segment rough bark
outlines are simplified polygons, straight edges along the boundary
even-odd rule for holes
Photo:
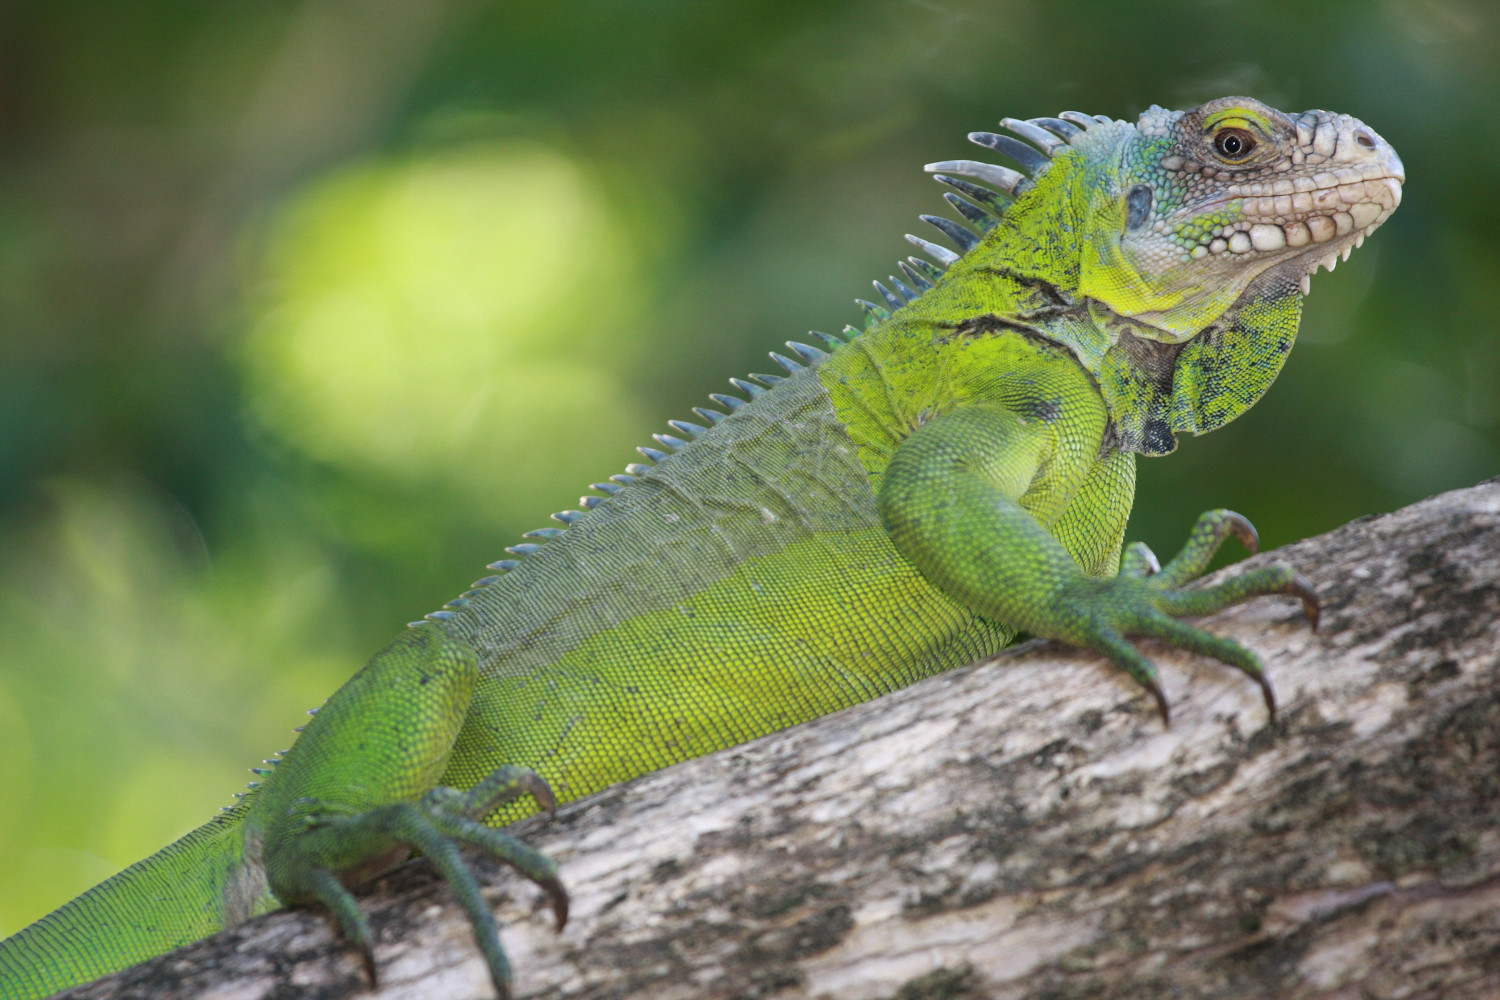
[[[521,998],[1050,998],[1265,997],[1351,1000],[1500,997],[1500,614],[1500,479],[1346,527],[1262,557],[1298,565],[1323,594],[1323,625],[1313,635],[1292,598],[1263,598],[1207,619],[1207,626],[1259,650],[1269,664],[1283,709],[1270,728],[1256,687],[1232,669],[1146,641],[1176,709],[1171,730],[1164,729],[1149,698],[1097,657],[1039,642],[790,731],[656,773],[522,826],[527,837],[559,860],[574,901],[572,922],[555,935],[538,891],[486,861],[475,860],[499,911]],[[328,998],[367,995],[358,964],[319,912],[276,913],[67,995],[74,997]],[[446,890],[419,860],[378,882],[364,900],[377,932],[382,999],[490,996],[468,928]]]

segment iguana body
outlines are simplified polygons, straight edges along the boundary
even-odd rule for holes
[[[1388,145],[1357,120],[1318,111],[1289,118],[1248,99],[1228,98],[1182,114],[1153,108],[1135,125],[1078,115],[1005,124],[1034,144],[979,133],[975,140],[1015,157],[1031,176],[966,160],[930,167],[975,201],[954,201],[983,237],[943,220],[963,256],[923,243],[947,271],[913,259],[863,333],[781,361],[789,374],[736,383],[749,400],[726,396],[647,457],[526,544],[465,595],[398,638],[337,692],[267,779],[232,810],[0,944],[0,999],[33,998],[128,965],[285,903],[325,901],[368,957],[368,928],[343,888],[419,848],[454,882],[502,993],[508,976],[489,912],[451,845],[455,839],[487,846],[550,890],[561,920],[566,904],[549,861],[495,830],[548,799],[532,768],[562,800],[836,710],[1001,649],[1023,631],[1100,649],[1163,699],[1149,663],[1122,636],[1150,633],[1238,666],[1269,690],[1254,654],[1175,620],[1262,592],[1307,592],[1283,566],[1254,571],[1210,590],[1181,591],[1230,531],[1251,538],[1245,521],[1223,510],[1203,516],[1182,556],[1159,572],[1144,547],[1120,552],[1134,487],[1134,455],[1170,452],[1176,432],[1206,432],[1244,411],[1271,383],[1294,338],[1306,276],[1364,238],[1399,202],[1402,165]]]

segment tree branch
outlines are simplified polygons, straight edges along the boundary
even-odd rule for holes
[[[1096,656],[1037,642],[832,716],[654,774],[521,826],[532,842],[559,860],[575,902],[570,926],[554,935],[540,892],[486,860],[474,860],[497,905],[521,998],[1063,998],[1192,997],[1345,1000],[1392,997],[1500,997],[1500,635],[1500,479],[1342,528],[1264,556],[1298,566],[1324,595],[1323,628],[1312,635],[1292,598],[1259,599],[1206,620],[1213,631],[1240,639],[1265,657],[1283,708],[1272,730],[1255,686],[1232,669],[1146,641],[1174,705],[1174,727],[1165,731],[1148,696]],[[67,995],[76,998],[328,998],[367,996],[358,963],[318,911],[275,913]],[[491,995],[467,926],[447,891],[419,860],[380,880],[363,901],[377,931],[382,1000]]]

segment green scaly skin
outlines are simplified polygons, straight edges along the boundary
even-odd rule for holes
[[[785,363],[789,375],[735,383],[751,399],[716,397],[727,412],[701,410],[706,427],[677,422],[650,466],[633,466],[506,560],[485,580],[382,650],[331,699],[264,782],[233,809],[0,944],[0,999],[28,1000],[129,965],[281,905],[320,901],[331,908],[374,979],[369,928],[347,888],[419,850],[446,875],[470,916],[498,993],[508,995],[509,973],[491,915],[454,844],[471,843],[495,853],[549,892],[560,925],[567,905],[552,862],[495,828],[543,807],[842,708],[1000,650],[1021,631],[1098,650],[1132,675],[1168,710],[1153,667],[1125,637],[1146,634],[1229,663],[1254,679],[1276,707],[1258,657],[1236,644],[1178,621],[1261,593],[1296,592],[1315,613],[1313,595],[1286,566],[1249,571],[1213,588],[1184,590],[1230,533],[1254,546],[1249,522],[1227,510],[1203,514],[1181,555],[1162,569],[1144,546],[1121,547],[1134,489],[1134,455],[1171,452],[1178,432],[1204,433],[1234,418],[1264,393],[1292,345],[1308,276],[1363,240],[1399,204],[1402,165],[1387,143],[1357,120],[1320,111],[1288,116],[1246,98],[1225,98],[1181,114],[1154,107],[1133,124],[1078,115],[1003,124],[1032,144],[977,134],[1029,171],[954,160],[928,167],[972,200],[955,206],[984,233],[957,232],[963,256],[924,243],[947,271],[914,259],[863,332]]]

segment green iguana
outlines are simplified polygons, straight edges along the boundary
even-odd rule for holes
[[[1222,660],[1255,680],[1274,716],[1273,691],[1254,652],[1176,620],[1266,593],[1296,593],[1315,619],[1316,597],[1287,566],[1264,566],[1205,589],[1185,589],[1230,533],[1255,546],[1249,522],[1225,509],[1203,514],[1180,555],[1163,567],[1142,544],[1121,549],[1139,455],[1168,454],[1179,432],[1205,433],[1240,415],[1271,385],[1292,345],[1310,275],[1346,256],[1398,206],[1405,171],[1391,146],[1357,119],[1321,111],[1287,115],[1247,98],[1223,98],[1183,113],[1152,107],[1134,124],[1076,113],[1001,124],[1016,137],[976,132],[970,139],[1015,161],[1022,170],[964,159],[928,164],[968,226],[926,215],[962,252],[907,237],[937,262],[908,257],[866,308],[867,326],[771,356],[787,374],[753,376],[656,439],[660,445],[518,546],[468,591],[394,640],[338,690],[258,784],[227,812],[0,943],[0,999],[26,1000],[92,979],[284,905],[320,902],[331,909],[374,980],[370,929],[348,888],[418,850],[445,875],[469,916],[498,993],[508,995],[509,972],[492,916],[456,845],[478,845],[503,859],[548,892],[560,927],[568,905],[553,863],[497,827],[640,774],[817,717],[998,651],[1024,632],[1098,650],[1137,680],[1169,713],[1154,667],[1124,636],[1147,635]]]

